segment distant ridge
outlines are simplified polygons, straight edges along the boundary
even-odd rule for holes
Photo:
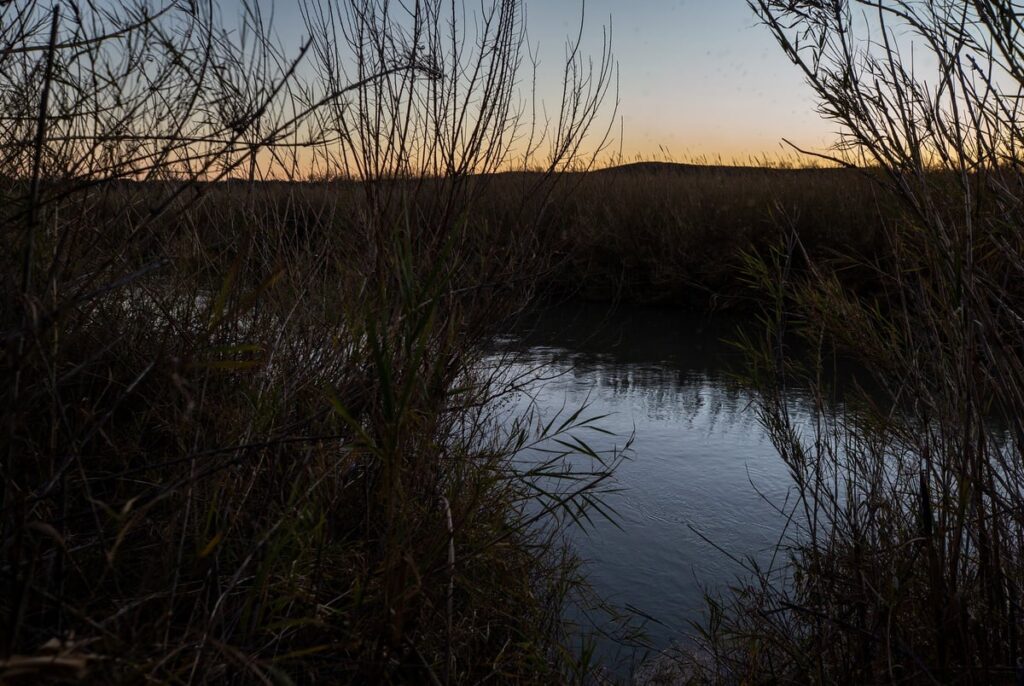
[[[813,172],[846,171],[838,168],[822,167],[779,167],[744,165],[702,164],[650,161],[641,161],[592,170],[591,174],[640,174],[669,176],[670,175],[687,175],[714,172],[727,174],[746,173],[754,172],[758,173],[773,172]]]
[[[637,172],[649,174],[670,174],[691,173],[718,167],[720,165],[701,165],[686,163],[651,161],[641,161],[593,170],[593,173],[632,173]]]

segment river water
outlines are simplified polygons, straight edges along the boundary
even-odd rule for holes
[[[744,577],[744,570],[732,557],[767,561],[784,531],[784,518],[777,509],[791,494],[792,479],[759,422],[752,392],[734,379],[743,360],[729,342],[741,321],[691,317],[672,309],[570,304],[533,311],[495,342],[491,357],[513,355],[513,371],[539,377],[511,406],[514,414],[533,402],[542,417],[573,410],[586,403],[589,415],[607,415],[598,424],[613,435],[588,431],[584,438],[596,450],[620,449],[630,435],[635,436],[627,458],[616,470],[613,485],[619,490],[603,500],[617,512],[614,523],[597,516],[589,527],[571,527],[569,537],[586,563],[585,570],[596,592],[616,605],[649,617],[645,630],[652,647],[660,649],[692,632],[690,622],[702,620],[704,590],[721,591]],[[803,404],[798,396],[792,400],[797,414]]]

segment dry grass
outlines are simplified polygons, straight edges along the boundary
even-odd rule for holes
[[[784,230],[795,230],[813,257],[875,258],[882,251],[881,218],[887,204],[868,178],[846,170],[788,170],[755,168],[640,166],[600,171],[581,179],[575,192],[563,202],[556,202],[557,244],[565,259],[557,281],[562,288],[577,289],[585,297],[676,303],[705,307],[711,303],[746,307],[742,272],[745,254],[762,252],[777,243]],[[848,278],[866,278],[862,273]]]
[[[750,255],[766,255],[786,237],[797,235],[810,259],[830,261],[840,266],[844,283],[861,290],[878,286],[873,263],[884,260],[889,253],[883,225],[897,215],[897,203],[877,187],[872,174],[840,169],[791,169],[687,165],[671,163],[643,163],[561,175],[559,188],[538,200],[539,174],[503,174],[480,180],[480,200],[473,220],[482,225],[499,226],[535,244],[547,257],[547,271],[536,275],[546,294],[600,301],[654,302],[692,307],[750,309],[757,306],[758,293],[751,292],[746,267]],[[540,222],[524,225],[520,208],[526,200],[543,203]]]
[[[815,88],[822,110],[846,131],[847,155],[880,171],[879,186],[901,209],[881,227],[887,256],[874,266],[876,287],[865,293],[849,286],[833,263],[807,257],[796,232],[766,259],[750,261],[748,271],[765,290],[762,331],[748,340],[753,382],[761,389],[760,416],[795,481],[791,535],[771,568],[752,568],[751,583],[710,602],[709,621],[702,627],[703,659],[691,660],[700,682],[770,681],[777,683],[1015,683],[1020,681],[1024,552],[1024,384],[1021,204],[1020,121],[1015,105],[1023,87],[1017,43],[1019,20],[1008,2],[981,0],[963,3],[883,2],[868,25],[857,3],[839,2],[829,6],[762,0],[750,3]],[[895,35],[915,35],[931,52],[938,71],[925,77],[903,59]],[[814,389],[817,413],[813,425],[800,425],[790,413],[786,390],[796,384]],[[841,394],[828,380],[836,361],[853,359],[865,384]],[[795,355],[792,337],[800,338],[813,355]]]
[[[500,427],[489,412],[499,388],[477,365],[481,340],[531,296],[533,281],[516,278],[545,270],[531,235],[465,221],[477,198],[468,169],[501,164],[505,136],[521,125],[510,105],[522,38],[518,3],[496,1],[473,28],[487,51],[446,53],[464,28],[448,21],[446,3],[423,3],[408,25],[394,21],[387,2],[306,5],[310,41],[291,54],[274,42],[258,4],[249,4],[234,30],[208,5],[123,3],[115,7],[0,3],[0,237],[11,249],[0,255],[0,402],[2,498],[0,502],[0,681],[78,680],[93,683],[405,683],[548,682],[576,676],[560,617],[560,605],[579,583],[577,571],[543,524],[552,509],[581,507],[597,493],[615,457],[591,455],[592,471],[577,471],[562,497],[537,504],[564,454],[533,470],[515,466],[511,457],[537,437],[530,421]],[[607,72],[568,74],[572,134],[551,139],[575,151],[601,99]],[[356,154],[365,184],[260,183],[261,176],[296,178],[301,151],[337,171]],[[367,73],[351,82],[332,55],[342,21]],[[412,32],[451,60],[443,71],[399,49]],[[409,91],[426,92],[445,115],[437,121],[406,105]],[[399,141],[378,129],[385,118],[409,136]],[[519,207],[522,225],[535,221],[535,207]],[[415,181],[440,164],[444,179]],[[587,419],[579,415],[560,428],[565,435]],[[446,96],[455,88],[470,104]]]

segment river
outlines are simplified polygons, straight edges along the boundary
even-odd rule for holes
[[[690,316],[674,309],[570,303],[530,312],[494,343],[490,359],[512,359],[512,374],[534,374],[537,380],[512,403],[510,413],[523,412],[530,402],[543,417],[572,411],[586,403],[589,415],[606,415],[598,424],[613,435],[588,431],[586,441],[596,450],[620,449],[631,434],[635,440],[613,478],[616,491],[603,500],[615,510],[614,522],[597,516],[590,526],[570,528],[569,535],[596,592],[610,602],[649,618],[644,629],[652,647],[659,650],[686,636],[703,616],[703,591],[722,591],[746,574],[736,559],[751,557],[766,564],[786,525],[778,509],[791,494],[792,479],[758,420],[754,393],[735,379],[743,359],[729,342],[742,320]],[[797,414],[808,404],[797,396],[792,401]]]

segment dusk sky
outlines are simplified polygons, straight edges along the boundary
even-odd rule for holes
[[[625,158],[664,158],[667,154],[680,162],[701,158],[741,163],[762,155],[774,158],[793,154],[780,140],[784,137],[805,148],[822,150],[833,140],[834,125],[817,116],[811,91],[743,0],[585,0],[584,51],[594,55],[600,54],[603,25],[612,24],[614,54],[620,69],[620,114],[624,133],[622,149]],[[550,107],[557,100],[558,72],[567,36],[577,34],[583,0],[525,0],[530,43],[540,54],[539,91]],[[290,0],[273,4],[275,31],[289,43],[305,31],[295,3]],[[616,120],[614,150],[618,151],[619,124]],[[466,0],[470,12],[478,0]]]
[[[592,52],[599,50],[601,25],[612,19],[614,52],[620,66],[620,114],[624,120],[624,156],[660,157],[659,145],[680,161],[695,157],[721,157],[723,162],[742,162],[753,156],[790,154],[779,145],[784,137],[806,148],[823,149],[834,139],[835,126],[815,113],[813,96],[796,67],[787,60],[764,27],[760,26],[744,0],[587,0],[585,33]],[[581,0],[527,1],[528,25],[532,45],[540,41],[542,58],[552,63],[559,55],[565,36],[578,28]]]

